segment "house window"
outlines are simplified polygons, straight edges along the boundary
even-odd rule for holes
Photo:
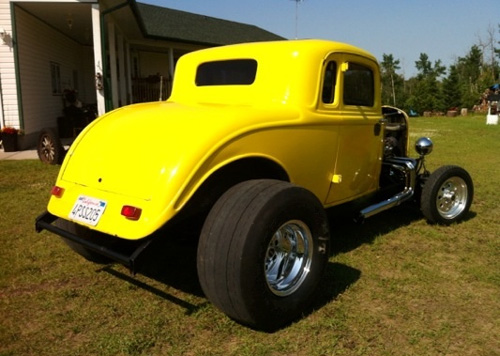
[[[249,85],[253,83],[256,77],[257,63],[254,59],[239,59],[237,60],[231,60],[208,62],[202,64],[198,67],[196,75],[196,85],[199,86],[222,85]]]
[[[373,72],[370,68],[356,63],[349,63],[348,68],[344,76],[344,104],[348,105],[365,106],[374,106],[374,77]]]
[[[52,93],[54,95],[60,95],[62,94],[61,85],[60,66],[59,64],[54,62],[50,62],[51,81]]]

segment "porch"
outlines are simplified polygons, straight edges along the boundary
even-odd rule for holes
[[[152,101],[159,101],[167,99],[170,95],[172,86],[172,79],[157,75],[155,76],[150,76],[146,78],[132,78],[132,101],[135,103],[147,102]]]
[[[39,133],[45,128],[57,126],[58,117],[64,116],[67,104],[63,97],[65,91],[74,91],[78,96],[78,102],[83,105],[97,107],[98,116],[121,106],[140,102],[166,100],[170,95],[176,60],[184,54],[196,50],[214,46],[253,41],[276,40],[283,38],[255,26],[139,3],[134,0],[0,0],[0,15],[4,41],[0,45],[0,127],[10,126],[24,130],[24,135],[19,140],[19,149],[25,149],[36,145]]]

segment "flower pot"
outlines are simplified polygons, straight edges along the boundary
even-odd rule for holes
[[[18,151],[17,138],[17,134],[7,134],[3,133],[1,136],[2,140],[2,145],[5,153],[6,152],[13,152]]]

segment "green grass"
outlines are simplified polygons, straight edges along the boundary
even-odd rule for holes
[[[399,207],[369,219],[361,226],[334,216],[331,220],[336,255],[331,258],[314,310],[290,326],[271,334],[254,331],[236,324],[212,306],[203,296],[197,283],[193,246],[177,242],[164,247],[162,262],[156,271],[131,277],[126,268],[116,265],[105,267],[89,263],[73,253],[54,234],[34,232],[34,219],[45,207],[58,167],[47,166],[35,161],[0,161],[0,355],[308,355],[500,355],[500,243],[499,175],[500,159],[500,126],[486,126],[484,116],[460,118],[417,118],[411,120],[411,141],[422,135],[430,136],[435,144],[434,152],[427,159],[430,170],[444,164],[459,164],[471,172],[475,185],[475,196],[470,216],[462,223],[447,227],[428,225],[412,206]]]

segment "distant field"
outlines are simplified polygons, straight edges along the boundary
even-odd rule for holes
[[[459,164],[469,171],[475,183],[475,196],[470,215],[463,223],[447,227],[428,225],[414,206],[406,205],[371,218],[361,225],[333,216],[331,220],[335,254],[331,259],[314,310],[290,326],[271,334],[254,331],[236,324],[212,306],[204,297],[197,282],[194,247],[182,241],[167,243],[159,253],[161,262],[148,272],[132,277],[124,266],[100,266],[86,262],[50,233],[37,234],[34,230],[34,219],[44,209],[59,167],[42,165],[39,161],[0,161],[0,355],[248,355],[417,355],[500,356],[500,126],[485,126],[485,116],[452,118],[411,118],[411,143],[419,136],[430,136],[436,145],[428,159],[428,168],[432,170],[443,164]]]

